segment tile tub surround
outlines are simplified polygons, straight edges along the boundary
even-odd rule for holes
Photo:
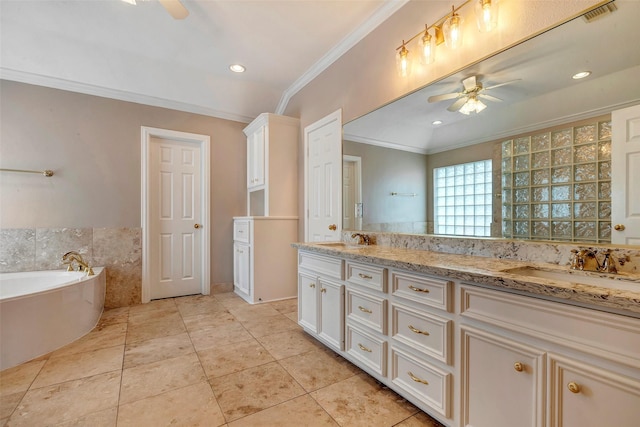
[[[368,246],[346,246],[341,247],[310,243],[296,243],[291,245],[296,248],[387,267],[446,277],[488,286],[494,288],[513,291],[575,304],[636,317],[640,317],[640,273],[626,274],[636,281],[639,291],[604,288],[563,281],[532,277],[527,277],[504,272],[504,270],[529,266],[539,268],[566,271],[568,267],[550,263],[521,261],[474,255],[465,255],[379,245],[380,239],[377,244]],[[640,251],[630,251],[636,258]]]
[[[106,308],[122,307],[141,303],[142,261],[141,228],[35,228],[31,229],[0,229],[0,272],[36,271],[65,268],[61,262],[62,255],[71,250],[78,251],[90,265],[106,267],[107,275]]]
[[[129,426],[185,425],[240,427],[245,426],[353,426],[357,425],[442,427],[441,425],[350,363],[305,334],[297,324],[297,299],[255,305],[249,305],[233,293],[211,296],[192,296],[154,301],[149,304],[106,310],[99,325],[87,336],[46,356],[7,370],[0,372],[0,425],[7,427],[45,425],[122,427]]]

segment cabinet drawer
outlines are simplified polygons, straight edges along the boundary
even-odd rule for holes
[[[415,358],[404,353],[398,349],[392,348],[392,367],[391,378],[393,383],[402,390],[412,395],[427,406],[445,417],[450,418],[450,403],[451,374],[440,370],[433,366],[422,362]]]
[[[387,356],[387,342],[370,334],[368,334],[348,324],[347,327],[347,352],[379,375],[386,376]]]
[[[387,300],[373,296],[360,293],[352,290],[347,290],[347,318],[358,323],[365,325],[373,330],[382,334],[386,334],[387,314]]]
[[[246,243],[250,243],[250,220],[234,220],[234,226],[233,230],[234,234],[233,237],[234,241],[242,242]]]
[[[298,267],[304,269],[328,276],[329,277],[342,280],[343,276],[343,262],[341,259],[299,251],[298,256]]]
[[[445,363],[450,363],[451,321],[434,315],[430,313],[424,313],[405,307],[393,304],[392,307],[392,338]]]
[[[441,309],[447,311],[451,312],[451,298],[453,283],[446,279],[434,277],[416,275],[397,271],[391,271],[391,283],[393,295],[409,300]]]
[[[351,283],[360,285],[382,292],[386,292],[387,288],[386,275],[386,269],[384,268],[366,264],[361,264],[347,261],[346,266],[346,280]]]

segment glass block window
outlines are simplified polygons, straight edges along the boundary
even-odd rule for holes
[[[567,240],[579,242],[609,243],[611,227],[611,121],[607,120],[521,137],[502,142],[502,192],[503,214],[502,233],[504,237],[543,240]]]
[[[483,160],[474,162],[443,167],[434,169],[434,234],[477,236],[491,236],[492,208],[492,160]]]

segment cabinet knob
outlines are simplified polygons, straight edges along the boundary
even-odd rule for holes
[[[580,387],[577,383],[573,382],[569,382],[567,385],[568,389],[573,393],[580,393]]]
[[[195,225],[194,223],[194,228],[197,229],[203,228],[204,227],[200,224],[196,223]]]
[[[624,231],[626,227],[622,224],[617,224],[614,226],[614,230],[619,231]]]
[[[336,224],[332,224],[328,226],[328,229],[332,231],[333,231],[337,230],[337,226]]]
[[[514,365],[514,369],[518,372],[523,372],[524,370],[524,365],[520,362],[515,362]]]
[[[311,288],[315,288],[316,285],[314,283],[310,283],[309,286]]]
[[[320,291],[322,293],[326,293],[326,288],[321,288]]]

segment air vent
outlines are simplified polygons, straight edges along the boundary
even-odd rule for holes
[[[583,18],[585,22],[590,23],[597,19],[599,19],[612,13],[617,10],[617,7],[612,0],[612,2],[608,3],[590,11],[584,14]]]

